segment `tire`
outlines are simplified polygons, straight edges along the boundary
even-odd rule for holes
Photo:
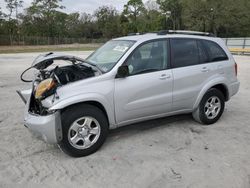
[[[225,104],[225,100],[224,96],[221,91],[217,90],[219,89],[212,88],[210,89],[209,89],[203,97],[197,109],[192,114],[194,119],[198,122],[205,125],[209,125],[214,123],[218,121],[218,120],[221,116],[224,110]],[[214,104],[213,102],[214,100]]]
[[[105,115],[102,110],[95,106],[87,104],[80,104],[68,108],[61,113],[62,127],[63,137],[62,141],[58,144],[62,151],[69,155],[73,157],[81,157],[89,155],[97,151],[101,147],[105,140],[108,134],[109,126],[108,121]]]

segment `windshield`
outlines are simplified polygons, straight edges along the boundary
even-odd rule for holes
[[[97,66],[99,68],[104,72],[107,72],[113,68],[113,67],[128,50],[135,42],[134,41],[122,40],[112,40],[106,43],[86,59],[86,61]]]

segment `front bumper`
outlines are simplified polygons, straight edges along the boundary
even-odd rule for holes
[[[25,104],[24,123],[25,127],[27,127],[36,137],[41,139],[48,143],[52,144],[56,144],[62,140],[62,134],[61,121],[60,112],[56,111],[47,115],[41,115],[30,112],[30,106],[31,96],[32,90],[30,89],[31,90],[17,91],[17,92]]]
[[[61,141],[62,137],[61,120],[59,111],[56,111],[55,113],[44,116],[36,115],[37,114],[32,114],[28,112],[25,115],[24,121],[24,125],[35,135],[46,142],[51,144],[55,144]]]

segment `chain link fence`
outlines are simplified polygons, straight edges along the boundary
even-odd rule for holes
[[[224,40],[226,44],[230,50],[233,54],[244,55],[250,55],[250,38],[224,38]]]
[[[97,39],[89,38],[75,38],[55,37],[48,37],[28,36],[16,36],[0,35],[0,46],[39,46],[48,45],[77,44],[84,44],[99,43],[103,43],[107,41],[109,39],[101,38]],[[224,40],[226,44],[229,48],[232,53],[237,54],[250,54],[250,38],[226,38],[222,39]]]
[[[29,36],[12,36],[0,35],[0,45],[4,46],[19,45],[52,45],[69,44],[80,43],[78,44],[95,43],[103,43],[107,41],[108,39],[99,38],[101,39],[84,38],[74,38],[56,37],[47,37]]]
[[[224,38],[224,42],[225,41],[227,46],[230,48],[238,48],[245,49],[250,48],[250,38]]]

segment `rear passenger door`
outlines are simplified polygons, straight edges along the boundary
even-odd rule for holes
[[[212,41],[205,40],[201,40],[198,42],[200,42],[206,51],[208,55],[209,59],[210,60],[208,60],[211,65],[211,70],[213,74],[217,74],[224,75],[228,68],[230,72],[231,70],[231,66],[228,62],[229,59],[224,50],[216,43]]]
[[[211,65],[209,62],[209,57],[201,41],[196,39],[188,38],[173,38],[170,40],[171,44],[171,63],[173,74],[174,79],[173,90],[173,111],[184,110],[191,110],[196,99],[205,82],[207,81],[212,74]]]

